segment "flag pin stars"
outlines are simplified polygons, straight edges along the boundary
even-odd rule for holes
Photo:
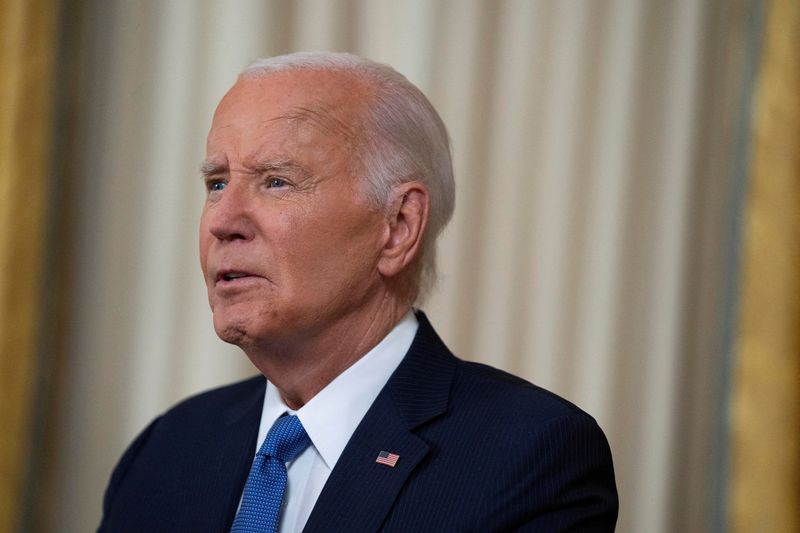
[[[385,451],[381,451],[378,455],[375,462],[381,464],[391,467],[395,466],[400,456],[397,454]]]

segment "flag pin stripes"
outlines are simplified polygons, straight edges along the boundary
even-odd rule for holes
[[[385,451],[381,451],[378,455],[376,459],[376,463],[385,465],[390,467],[394,467],[399,459],[399,455]]]

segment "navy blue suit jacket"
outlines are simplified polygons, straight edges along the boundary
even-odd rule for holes
[[[518,378],[487,366],[458,360],[448,350],[420,312],[420,326],[412,347],[362,420],[331,473],[304,530],[308,532],[356,532],[385,531],[407,532],[516,531],[614,531],[618,504],[610,449],[601,430],[591,417],[563,399]],[[105,497],[101,532],[208,532],[229,531],[254,453],[265,387],[262,376],[192,397],[155,420],[128,448],[113,473]],[[394,468],[374,462],[382,450],[400,455]]]

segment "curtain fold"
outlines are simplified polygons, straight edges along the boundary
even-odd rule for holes
[[[38,365],[43,297],[42,291],[47,253],[45,248],[50,179],[49,175],[52,150],[52,118],[55,96],[52,91],[57,29],[57,2],[48,0],[3,0],[0,5],[0,134],[0,424],[0,531],[15,531],[22,523],[22,507],[30,463],[30,450],[36,447],[32,439],[40,369]]]
[[[794,0],[773,0],[766,4],[765,30],[752,117],[750,188],[746,210],[740,321],[732,401],[732,451],[729,520],[733,532],[768,531],[779,533],[800,532],[800,356],[800,4]]]
[[[722,342],[723,288],[730,271],[726,253],[733,139],[728,130],[737,110],[742,67],[733,58],[745,0],[669,1],[585,0],[412,0],[175,0],[168,2],[95,0],[88,2],[86,63],[76,196],[76,239],[69,257],[75,277],[69,316],[68,367],[61,399],[51,493],[60,495],[43,512],[57,531],[89,531],[98,523],[102,490],[123,448],[151,418],[184,396],[253,373],[243,354],[215,338],[195,252],[197,222],[204,195],[197,171],[213,109],[238,72],[254,58],[296,50],[325,48],[355,52],[395,66],[428,94],[451,131],[457,184],[456,213],[440,244],[440,286],[424,308],[447,343],[459,356],[499,366],[563,395],[596,416],[611,439],[622,504],[618,531],[705,531],[709,526],[713,420]]]

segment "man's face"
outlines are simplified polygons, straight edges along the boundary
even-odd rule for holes
[[[208,194],[200,224],[200,257],[217,334],[224,340],[245,347],[308,341],[326,333],[335,323],[364,309],[369,299],[375,297],[380,278],[376,265],[387,231],[385,218],[368,204],[359,190],[359,178],[353,174],[353,149],[358,139],[360,102],[367,98],[366,89],[341,73],[285,72],[258,79],[239,80],[218,106],[207,141],[207,159],[203,167]]]

